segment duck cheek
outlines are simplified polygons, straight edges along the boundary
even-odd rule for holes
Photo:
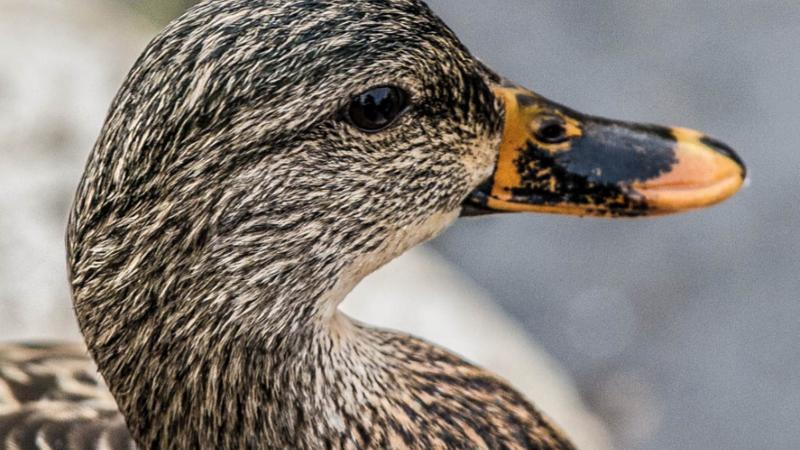
[[[469,175],[469,183],[473,186],[483,183],[491,177],[496,170],[496,165],[498,162],[498,152],[501,146],[502,139],[502,135],[498,134],[496,136],[488,137],[474,144],[463,160],[464,169]]]

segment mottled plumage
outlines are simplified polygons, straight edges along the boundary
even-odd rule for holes
[[[710,204],[732,194],[741,184],[744,168],[725,148],[707,143],[699,133],[625,124],[582,115],[522,90],[501,86],[499,78],[471,56],[447,27],[419,0],[206,0],[169,25],[142,53],[113,103],[78,190],[67,233],[68,261],[75,311],[89,351],[114,401],[79,350],[61,347],[5,347],[0,350],[2,402],[0,432],[6,448],[130,448],[133,439],[141,449],[254,448],[571,449],[567,439],[506,383],[438,347],[409,336],[356,323],[338,311],[338,304],[363,277],[406,250],[438,234],[461,214],[468,197],[473,208],[621,215],[663,213]],[[374,87],[402,90],[410,103],[387,129],[370,133],[345,114],[352,99]],[[624,156],[625,170],[608,174]]]
[[[434,346],[405,335],[355,324],[335,308],[360,278],[412,246],[434,236],[458,216],[466,194],[490,174],[502,126],[502,108],[487,84],[494,76],[474,60],[442,22],[420,1],[211,0],[202,3],[173,23],[152,42],[132,70],[114,102],[78,191],[68,233],[69,264],[75,310],[91,354],[140,448],[570,448],[565,439],[518,393],[491,375]],[[23,352],[31,359],[14,360],[15,348],[7,349],[1,358],[9,367],[3,379],[12,389],[11,411],[1,418],[11,434],[46,427],[32,417],[55,417],[64,406],[49,401],[74,402],[66,423],[81,437],[119,449],[129,446],[110,397],[92,374],[92,365],[79,350],[54,347]],[[382,83],[400,86],[412,96],[415,108],[383,134],[367,134],[354,129],[340,113],[355,94]],[[37,353],[68,363],[74,372],[57,374],[89,392],[75,398],[51,379],[27,378],[44,390],[36,396],[20,396],[14,373],[38,365]],[[53,446],[60,438],[53,430],[40,433],[37,443]]]
[[[135,449],[122,417],[113,398],[105,387],[103,381],[82,345],[0,345],[0,448],[21,450],[42,448],[57,450],[80,450],[93,448],[122,449]]]

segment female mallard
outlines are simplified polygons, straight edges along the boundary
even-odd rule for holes
[[[356,324],[336,310],[339,303],[360,279],[405,250],[438,234],[460,215],[499,211],[537,211],[600,216],[638,216],[706,206],[730,197],[741,185],[745,169],[729,147],[693,131],[622,123],[586,116],[507,83],[473,58],[446,26],[419,0],[208,0],[175,21],[147,48],[118,94],[80,185],[68,229],[69,264],[75,309],[90,352],[114,398],[110,397],[80,349],[54,346],[8,346],[0,350],[0,441],[8,448],[132,448],[243,448],[572,448],[567,439],[508,384],[444,350],[410,336]]]

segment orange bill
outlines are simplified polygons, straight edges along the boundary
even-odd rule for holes
[[[699,132],[687,129],[628,123],[589,116],[572,110],[515,85],[505,84],[493,90],[505,103],[504,135],[493,176],[469,197],[465,209],[465,215],[499,212],[516,212],[527,211],[585,216],[628,217],[674,213],[714,205],[734,195],[741,187],[746,175],[745,165],[730,147]]]

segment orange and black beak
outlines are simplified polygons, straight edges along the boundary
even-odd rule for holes
[[[493,176],[471,194],[465,205],[464,215],[528,211],[586,216],[627,217],[674,213],[713,205],[730,197],[740,189],[746,176],[746,169],[740,158],[726,145],[694,130],[627,123],[589,116],[559,105],[517,86],[506,84],[494,88],[495,94],[505,102],[504,134]]]

